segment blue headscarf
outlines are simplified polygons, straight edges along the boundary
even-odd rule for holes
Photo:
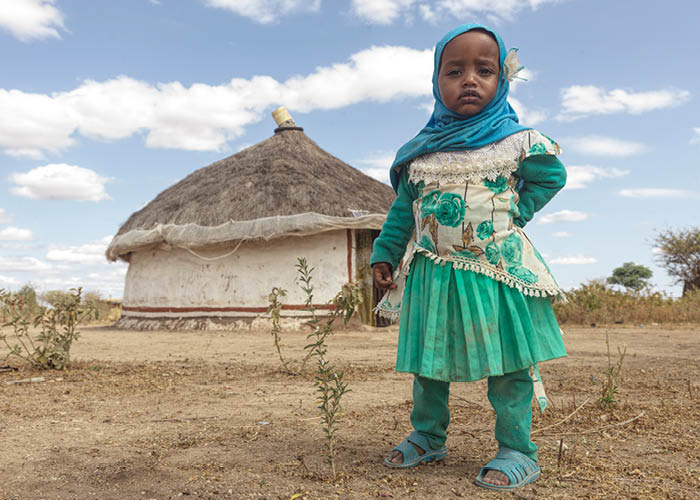
[[[494,30],[479,24],[464,24],[454,29],[442,38],[435,48],[433,76],[432,80],[435,102],[433,114],[424,128],[412,139],[399,149],[390,171],[390,179],[395,192],[398,187],[399,167],[418,156],[437,151],[450,151],[479,148],[520,131],[529,129],[519,125],[517,115],[508,102],[509,83],[503,72],[503,66],[507,53],[503,40]],[[448,109],[444,104],[439,93],[438,77],[441,58],[444,48],[453,38],[466,32],[477,28],[485,30],[495,36],[499,49],[499,81],[496,93],[491,102],[478,114],[467,118]]]

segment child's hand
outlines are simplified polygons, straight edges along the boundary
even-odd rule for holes
[[[372,266],[374,283],[376,287],[382,290],[393,289],[397,288],[397,284],[393,282],[391,269],[388,263],[380,262],[376,263]]]

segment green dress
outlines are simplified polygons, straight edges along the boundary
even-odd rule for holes
[[[553,312],[551,300],[564,296],[544,260],[521,228],[565,185],[566,170],[556,156],[560,151],[555,142],[533,129],[514,134],[496,143],[477,150],[433,153],[417,159],[401,170],[398,192],[380,235],[375,241],[371,263],[386,262],[392,266],[399,289],[388,294],[378,308],[380,313],[400,314],[399,340],[396,369],[440,381],[471,381],[518,371],[541,362],[566,355],[559,327]]]

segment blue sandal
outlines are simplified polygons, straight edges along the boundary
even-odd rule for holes
[[[413,431],[402,443],[395,447],[392,451],[399,451],[403,457],[403,462],[398,464],[390,462],[390,456],[384,459],[384,465],[391,468],[408,468],[416,466],[424,462],[429,462],[438,461],[444,459],[447,454],[447,448],[443,446],[437,449],[433,449],[430,445],[428,439],[420,433]],[[425,451],[421,456],[412,444],[416,445]]]
[[[497,456],[481,469],[475,481],[476,484],[484,488],[498,490],[508,490],[515,489],[533,482],[537,480],[541,474],[541,470],[537,463],[519,451],[508,448],[500,448]],[[490,470],[495,470],[501,472],[507,476],[510,482],[508,485],[496,485],[483,481],[485,474]]]

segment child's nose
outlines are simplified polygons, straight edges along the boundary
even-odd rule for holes
[[[475,73],[470,71],[466,71],[463,73],[462,86],[470,86],[475,84]]]

